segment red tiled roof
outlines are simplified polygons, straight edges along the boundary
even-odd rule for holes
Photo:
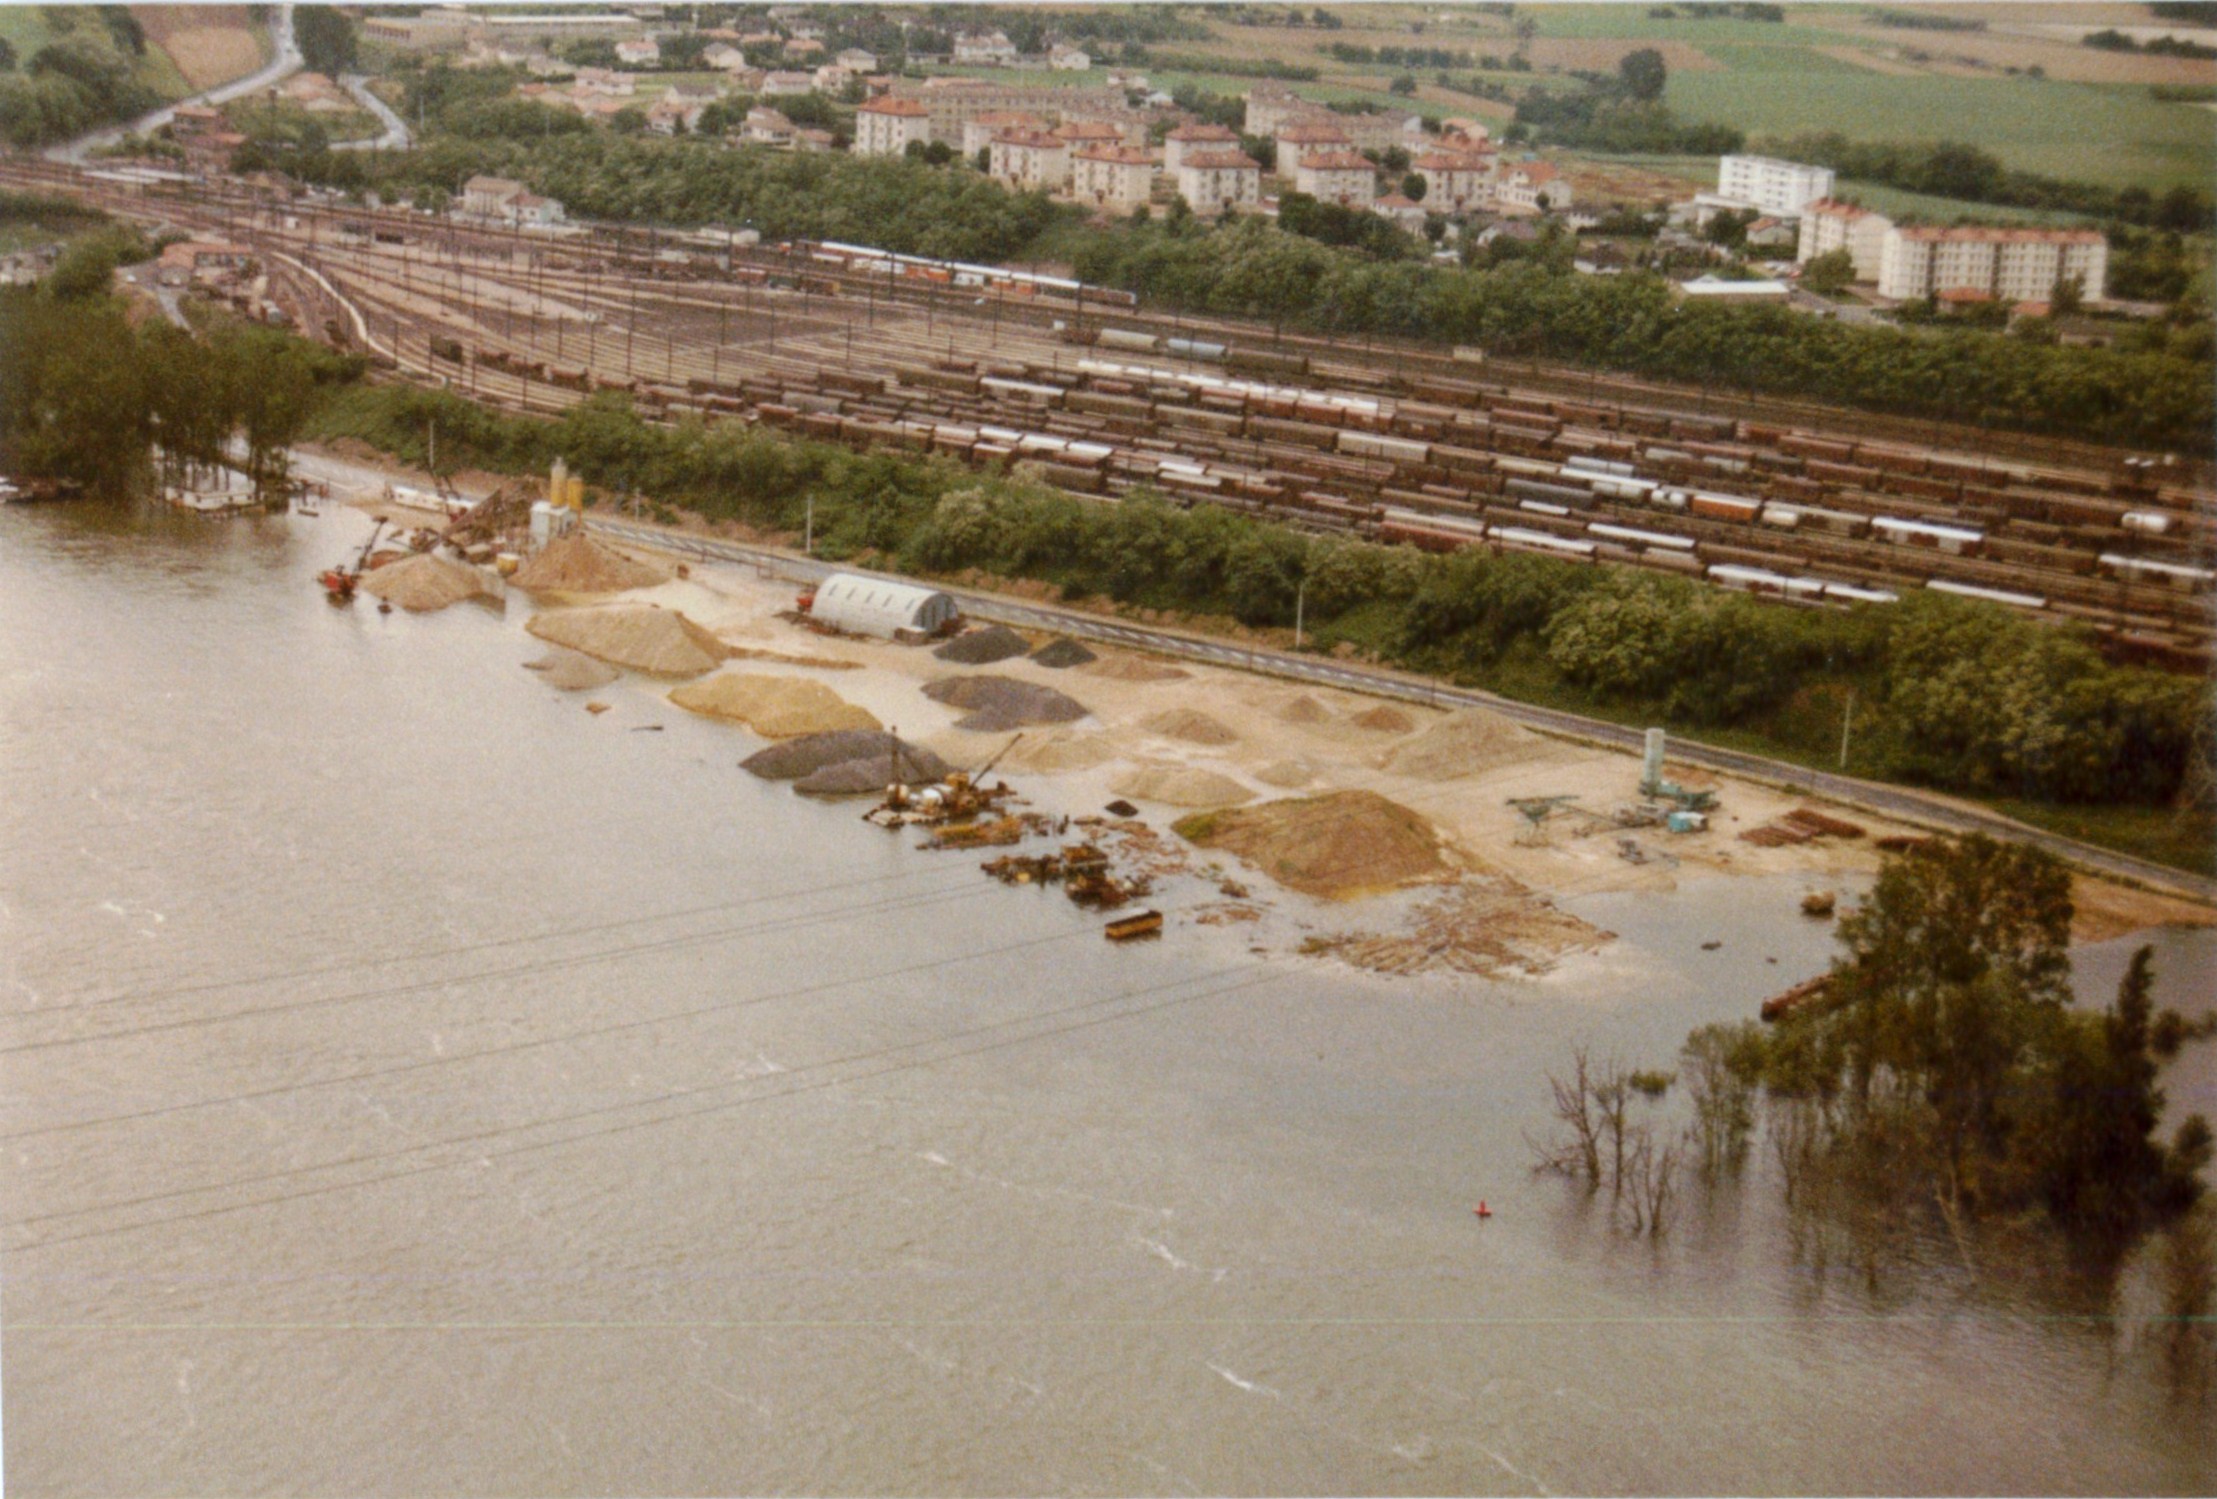
[[[1241,151],[1187,153],[1182,160],[1183,166],[1209,169],[1259,169],[1259,163]]]

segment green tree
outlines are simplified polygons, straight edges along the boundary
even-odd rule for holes
[[[1801,285],[1811,291],[1826,295],[1833,295],[1845,290],[1854,280],[1853,256],[1843,247],[1814,257],[1804,265],[1801,276]]]
[[[1619,81],[1626,92],[1633,98],[1644,101],[1654,101],[1662,98],[1667,82],[1667,67],[1661,52],[1654,48],[1640,48],[1625,55],[1619,62]]]
[[[304,5],[294,8],[294,38],[305,63],[312,70],[334,77],[354,69],[357,55],[357,37],[353,21],[337,8],[327,5]]]

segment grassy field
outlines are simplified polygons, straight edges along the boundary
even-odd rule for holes
[[[2217,113],[2193,106],[2156,103],[2143,88],[2065,83],[2038,79],[1884,75],[1795,49],[1719,48],[1724,71],[1673,74],[1665,98],[1687,119],[1733,124],[1755,138],[1826,129],[1867,140],[1964,140],[1990,151],[2008,166],[2074,180],[2138,183],[2156,190],[2178,184],[2207,185],[2217,152]]]

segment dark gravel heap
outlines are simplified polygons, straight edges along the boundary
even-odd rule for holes
[[[1096,654],[1075,640],[1065,637],[1059,637],[1031,654],[1030,659],[1041,666],[1054,669],[1063,669],[1086,664],[1097,660]]]
[[[983,629],[966,631],[935,649],[933,653],[936,658],[960,664],[973,665],[990,664],[1026,654],[1030,644],[1021,634],[1004,626],[995,625]]]
[[[869,766],[873,789],[882,789],[893,773],[895,736],[884,730],[847,729],[802,736],[771,745],[742,761],[741,767],[765,779],[801,780],[856,761]],[[913,784],[940,780],[951,768],[930,750],[899,740],[899,768],[903,780]]]
[[[985,675],[942,679],[925,685],[923,692],[933,700],[971,711],[955,727],[977,732],[1000,732],[1032,725],[1070,722],[1087,716],[1089,709],[1056,689],[997,676]]]

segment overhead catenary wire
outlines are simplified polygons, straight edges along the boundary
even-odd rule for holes
[[[843,1074],[641,1120],[633,1120],[547,1140],[476,1152],[468,1159],[430,1162],[383,1174],[52,1237],[30,1239],[8,1247],[8,1253],[22,1253],[115,1236],[392,1182],[443,1170],[609,1137],[716,1112],[856,1083],[1048,1039],[1278,982],[1287,974],[1273,972],[1044,1030],[929,1057],[912,1059],[849,1075]],[[690,1098],[762,1079],[744,1078],[414,1146],[219,1183],[0,1223],[10,1229],[71,1217],[90,1216],[177,1197],[229,1190],[311,1173],[388,1160]],[[1020,1016],[944,1036],[833,1058],[772,1075],[785,1077],[894,1056],[1035,1021],[1071,1015],[1197,981],[1192,977],[1131,990],[1036,1015]],[[1200,975],[1201,979],[1221,978],[1222,972]]]
[[[245,987],[292,982],[344,972],[458,956],[544,941],[596,934],[664,921],[673,921],[761,904],[918,878],[909,870],[892,874],[832,881],[819,885],[757,894],[729,901],[579,925],[570,925],[434,949],[416,949],[301,968],[44,1005],[31,1010],[0,1012],[0,1021],[36,1018],[130,1002],[160,1000]]]
[[[955,902],[969,898],[969,893],[949,883],[921,893],[763,920],[704,932],[620,946],[467,974],[428,979],[371,989],[239,1009],[81,1035],[45,1039],[0,1047],[0,1056],[19,1055],[177,1031],[393,997],[485,981],[546,973],[645,954],[707,945],[737,937],[802,929],[819,924]]]
[[[166,1105],[125,1113],[37,1126],[0,1134],[0,1142],[15,1142],[39,1137],[131,1123],[198,1110],[261,1101],[307,1091],[377,1080],[444,1066],[455,1066],[707,1016],[732,1012],[779,1001],[871,983],[879,983],[937,969],[995,958],[1095,935],[1094,928],[1086,927],[989,948],[971,949],[942,958],[752,995],[742,998],[464,1052],[432,1056],[379,1068]]]

